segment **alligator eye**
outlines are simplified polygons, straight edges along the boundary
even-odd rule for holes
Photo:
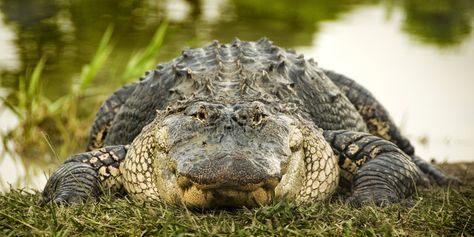
[[[207,117],[205,112],[204,111],[200,111],[196,113],[195,117],[202,122],[203,122],[205,121]]]
[[[256,125],[260,124],[262,120],[262,116],[259,112],[257,115],[256,113],[253,117],[253,124]]]

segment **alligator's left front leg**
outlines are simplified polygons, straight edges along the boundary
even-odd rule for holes
[[[440,169],[433,165],[428,163],[415,155],[415,149],[407,138],[402,135],[400,131],[391,118],[388,112],[380,102],[365,88],[353,80],[341,74],[328,70],[324,70],[324,72],[340,89],[355,107],[358,111],[366,123],[370,133],[395,143],[400,149],[412,158],[412,159],[422,171],[434,180],[438,185],[459,184],[461,183],[459,179],[444,174]]]
[[[109,146],[93,151],[73,155],[52,174],[44,188],[40,204],[45,204],[49,202],[60,203],[75,203],[82,202],[88,199],[96,199],[105,190],[117,191],[122,186],[121,181],[121,174],[119,168],[120,163],[124,160],[129,146],[119,145],[116,146]]]
[[[339,165],[341,169],[342,178],[351,183],[351,202],[357,205],[373,202],[378,205],[383,205],[391,203],[396,203],[408,198],[414,194],[417,183],[423,182],[422,173],[409,156],[399,149],[395,144],[376,136],[370,134],[343,130],[337,131],[324,131],[324,137],[331,145],[335,154],[339,157]]]

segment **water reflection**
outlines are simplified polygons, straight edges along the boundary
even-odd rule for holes
[[[18,56],[18,51],[14,43],[14,38],[15,36],[12,30],[4,25],[2,19],[2,15],[0,15],[0,52],[2,52],[0,55],[0,69],[18,70],[20,66],[20,62]]]
[[[111,67],[118,67],[130,53],[144,46],[160,22],[167,16],[172,21],[167,45],[161,57],[168,60],[184,45],[201,45],[203,41],[217,40],[228,41],[237,36],[246,40],[253,40],[266,36],[286,47],[310,46],[320,27],[320,22],[336,20],[346,13],[360,6],[379,4],[386,8],[398,7],[404,11],[402,30],[426,43],[442,47],[459,45],[471,33],[474,4],[471,0],[440,0],[435,3],[421,0],[395,2],[393,1],[360,0],[280,1],[261,0],[207,1],[188,0],[172,1],[121,1],[107,0],[103,1],[17,0],[1,0],[0,8],[4,16],[3,21],[15,31],[16,37],[15,43],[19,51],[19,57],[23,67],[19,70],[10,70],[1,67],[2,86],[16,88],[19,74],[36,63],[42,55],[49,59],[45,77],[49,93],[52,97],[57,96],[64,90],[64,85],[80,71],[80,66],[87,62],[94,52],[96,44],[107,26],[111,25],[115,26],[115,37],[117,41],[114,59],[111,63]]]
[[[256,40],[262,36],[266,36],[283,46],[290,47],[311,45],[314,34],[318,32],[320,22],[331,20],[335,20],[343,14],[360,5],[371,4],[376,1],[367,0],[363,1],[342,0],[336,1],[329,0],[315,1],[278,1],[264,0],[260,1],[246,0],[235,0],[224,10],[234,17],[216,22],[212,27],[211,35],[215,38],[221,39],[225,41],[230,41],[236,34],[241,38],[247,40]]]
[[[472,29],[474,9],[474,2],[471,0],[448,0],[438,1],[414,0],[406,0],[401,3],[405,13],[405,17],[402,28],[411,35],[425,43],[434,44],[443,47],[455,46],[459,44],[469,36]]]
[[[466,148],[474,145],[471,136],[473,128],[470,123],[474,118],[472,109],[474,100],[468,89],[474,88],[471,80],[474,75],[469,69],[474,63],[472,28],[474,21],[474,2],[470,0],[440,0],[434,1],[412,0],[399,1],[389,0],[326,0],[314,1],[196,0],[126,1],[107,0],[99,1],[88,0],[78,1],[50,0],[0,0],[1,19],[0,30],[0,87],[9,89],[10,93],[4,95],[12,105],[17,103],[12,93],[19,88],[18,77],[38,62],[40,57],[46,56],[48,60],[43,76],[42,87],[44,94],[53,99],[61,96],[78,75],[82,66],[90,60],[105,29],[110,25],[114,26],[114,52],[107,64],[106,70],[93,83],[105,89],[100,93],[107,94],[119,86],[119,80],[113,80],[117,68],[123,67],[130,55],[146,45],[160,23],[166,18],[170,21],[165,46],[158,56],[162,62],[171,59],[185,46],[200,46],[214,39],[227,42],[236,36],[245,40],[254,40],[266,35],[280,46],[296,48],[301,52],[314,57],[323,65],[353,76],[375,92],[393,113],[397,122],[404,121],[406,131],[415,141],[420,137],[429,137],[431,146],[417,145],[426,157],[442,160],[450,156],[452,149],[459,152],[452,156],[471,161],[474,150]],[[20,157],[30,164],[39,157]],[[5,129],[6,114],[1,112],[2,128]],[[393,95],[392,91],[403,91],[403,98]],[[2,63],[10,58],[14,63]],[[1,58],[5,55],[16,55],[13,57]],[[11,156],[2,160],[14,160]],[[82,111],[91,114],[96,111]],[[111,74],[113,78],[103,77]],[[450,124],[446,121],[458,121]]]

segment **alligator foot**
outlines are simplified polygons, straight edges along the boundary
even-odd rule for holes
[[[416,184],[420,182],[421,175],[414,164],[408,158],[404,153],[392,153],[381,154],[376,157],[365,164],[355,173],[353,179],[351,196],[349,200],[352,205],[359,206],[370,203],[380,206],[383,206],[404,201],[412,195],[415,191]]]
[[[88,164],[77,162],[64,163],[56,172],[54,172],[45,186],[40,204],[43,205],[50,202],[59,204],[72,203],[80,203],[90,199],[94,200],[98,197],[100,192],[98,179],[98,175],[94,168]]]
[[[423,181],[422,177],[422,173],[410,157],[403,152],[393,143],[376,136],[364,133],[348,131],[325,131],[324,136],[330,143],[335,153],[339,158],[339,164],[344,177],[349,180],[351,187],[351,196],[348,201],[357,206],[371,203],[381,206],[401,202],[409,198],[415,193],[416,185]]]
[[[77,154],[72,156],[52,174],[45,186],[40,203],[42,205],[51,202],[60,204],[73,203],[80,203],[89,199],[96,200],[104,190],[117,190],[121,185],[120,179],[119,164],[125,157],[127,150],[127,146],[110,146],[89,152]]]

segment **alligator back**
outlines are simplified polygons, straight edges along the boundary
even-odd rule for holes
[[[139,134],[143,127],[155,118],[157,110],[163,110],[171,103],[191,97],[201,97],[205,99],[233,98],[237,101],[241,98],[256,100],[278,101],[294,103],[310,119],[319,127],[326,130],[344,129],[358,131],[367,131],[366,126],[358,112],[341,91],[334,85],[313,60],[305,60],[303,55],[297,55],[293,52],[273,45],[270,41],[264,38],[256,42],[247,42],[235,40],[230,44],[222,44],[215,42],[207,47],[184,50],[180,56],[170,62],[158,65],[156,70],[149,71],[123,105],[113,121],[111,129],[105,140],[105,145],[128,144]]]

